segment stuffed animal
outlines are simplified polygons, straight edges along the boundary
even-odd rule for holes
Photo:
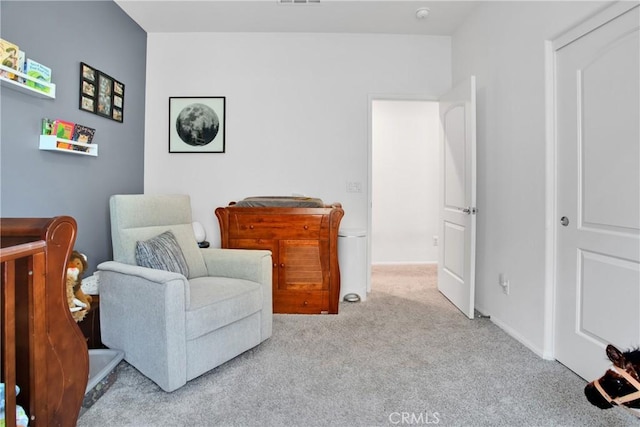
[[[68,305],[72,315],[73,319],[77,322],[81,321],[85,317],[88,310],[88,306],[84,303],[83,303],[75,297],[73,289],[78,279],[79,273],[79,269],[74,267],[72,268],[67,268],[66,281],[66,292]]]
[[[81,288],[82,282],[82,275],[87,267],[86,255],[74,250],[71,255],[67,264],[67,277],[66,279],[68,304],[72,313],[72,317],[78,322],[84,318],[89,310],[92,297],[84,293]]]

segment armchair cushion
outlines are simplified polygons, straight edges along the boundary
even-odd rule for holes
[[[217,329],[249,316],[260,311],[263,306],[262,290],[260,284],[247,280],[219,277],[203,277],[190,280],[191,297],[186,314],[186,339],[191,340],[197,338]]]
[[[189,269],[181,249],[175,237],[171,231],[167,231],[146,241],[138,241],[136,244],[136,260],[138,265],[145,267],[152,268],[179,273],[187,277],[189,276]]]

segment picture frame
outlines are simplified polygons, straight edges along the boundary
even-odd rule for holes
[[[92,67],[86,64],[81,62],[81,79],[90,82],[95,83],[96,75],[96,70]]]
[[[80,66],[80,92],[79,109],[96,114],[122,123],[124,118],[124,107],[125,85],[107,74],[81,61]]]
[[[93,113],[96,111],[95,104],[97,70],[94,68],[82,62],[80,64],[80,86],[79,109]]]
[[[94,113],[95,113],[95,101],[94,97],[90,97],[82,95],[81,94],[80,109]]]
[[[83,81],[82,84],[82,91],[81,89],[82,94],[92,98],[95,97],[95,85],[92,83],[87,81]]]
[[[97,87],[98,87],[97,96],[96,113],[99,115],[111,118],[112,112],[113,83],[113,79],[107,75],[101,72],[98,72]]]
[[[194,97],[169,97],[169,153],[224,153],[226,148],[225,134],[226,130],[226,96],[198,96]]]
[[[114,94],[117,95],[123,96],[124,94],[124,86],[123,84],[119,82],[114,80]]]
[[[113,79],[113,104],[112,119],[121,122],[123,121],[124,97],[125,97],[125,85],[117,80]]]

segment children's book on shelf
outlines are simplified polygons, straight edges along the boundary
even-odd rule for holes
[[[53,131],[54,123],[55,121],[51,119],[46,118],[42,118],[42,127],[41,134],[44,135],[52,135]]]
[[[55,120],[53,127],[52,134],[57,136],[59,138],[71,140],[73,135],[74,131],[75,124],[71,122],[60,120]]]
[[[76,124],[74,130],[72,140],[84,143],[91,143],[93,139],[95,133],[95,129],[80,124]]]
[[[0,62],[3,66],[11,68],[18,70],[19,52],[19,47],[15,44],[6,40],[0,38]],[[16,75],[0,69],[0,76],[4,76],[13,79],[17,79]]]
[[[26,61],[25,74],[31,77],[44,82],[49,83],[51,82],[51,70],[50,68],[31,59],[27,57]],[[32,80],[27,80],[26,84],[45,93],[50,93],[50,87],[37,83]]]
[[[74,151],[84,152],[88,152],[89,151],[89,147],[81,146],[77,145],[73,145],[71,149]]]
[[[20,50],[19,49],[18,56],[18,68],[17,68],[20,73],[25,73],[26,65],[26,55],[24,51]],[[15,76],[17,77],[17,81],[21,83],[25,83],[25,78],[19,76]]]

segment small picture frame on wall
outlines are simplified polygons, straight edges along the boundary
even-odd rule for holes
[[[123,122],[124,114],[123,114],[125,90],[125,85],[121,82],[89,65],[82,62],[80,64],[80,98],[79,109],[90,112],[119,122]]]
[[[96,70],[92,67],[84,63],[81,63],[81,78],[83,81],[87,81],[93,83],[95,83],[96,79]]]
[[[119,82],[114,80],[114,94],[117,95],[123,96],[124,94],[124,86],[123,84]]]
[[[82,94],[81,99],[80,109],[94,113],[95,111],[95,101],[93,97],[88,97],[83,95]]]
[[[95,85],[92,83],[87,81],[83,81],[82,84],[82,95],[84,95],[91,98],[95,97]]]
[[[93,67],[81,62],[80,65],[80,95],[79,108],[89,112],[95,113],[96,78],[96,71]]]
[[[97,108],[96,113],[99,115],[111,118],[112,112],[113,83],[113,79],[107,75],[99,71],[98,76],[98,85]]]
[[[225,153],[225,126],[226,112],[225,107],[226,99],[223,95],[214,97],[169,97],[169,153]]]

